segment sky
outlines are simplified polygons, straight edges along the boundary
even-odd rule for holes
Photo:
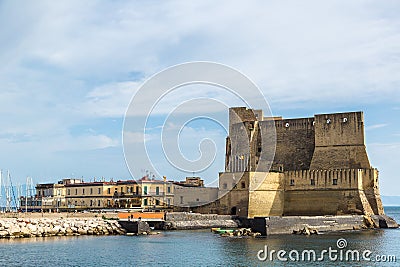
[[[258,85],[269,104],[273,114],[289,118],[308,117],[312,114],[364,110],[367,148],[372,165],[380,170],[381,194],[386,195],[400,195],[400,183],[397,168],[400,156],[400,1],[162,1],[0,1],[0,168],[11,172],[13,183],[24,183],[27,176],[31,176],[34,182],[55,182],[66,177],[83,177],[86,182],[95,179],[129,179],[131,175],[124,159],[122,136],[125,113],[132,99],[144,82],[157,73],[171,66],[192,61],[209,61],[228,65],[243,73]],[[195,174],[213,182],[223,168],[226,131],[227,110],[209,110],[200,104],[176,112],[164,125],[164,121],[177,104],[196,97],[219,99],[226,104],[239,104],[224,91],[212,86],[203,86],[184,88],[162,99],[145,128],[132,133],[132,140],[144,138],[148,141],[148,154],[160,170],[155,176],[166,175],[169,179],[182,180],[189,173],[180,172],[167,164],[163,151],[157,146],[160,133],[175,129],[174,117],[215,116],[225,123],[204,119],[191,121],[181,130],[180,150],[190,161],[202,156],[198,146],[204,138],[213,139],[211,143],[202,143],[204,147],[213,151],[215,158],[211,167]],[[152,166],[141,166],[139,161],[135,166],[137,173],[134,178],[151,171]],[[137,116],[146,116],[137,107]]]

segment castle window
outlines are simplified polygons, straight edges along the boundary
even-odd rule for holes
[[[295,183],[294,179],[291,179],[290,182],[290,186],[294,186],[295,184]]]
[[[241,184],[241,188],[244,189],[246,188],[245,183],[246,182],[242,182]]]
[[[315,180],[313,179],[311,179],[311,185],[314,186],[315,184]]]
[[[223,189],[227,189],[227,184],[225,182],[223,185]]]
[[[338,184],[338,179],[333,179],[333,183],[331,184],[336,185]]]

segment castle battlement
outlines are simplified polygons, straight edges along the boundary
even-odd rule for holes
[[[364,119],[362,111],[327,114],[318,114],[308,118],[285,119],[281,117],[263,117],[262,110],[254,110],[243,107],[229,108],[229,134],[226,140],[225,172],[220,174],[219,185],[220,192],[219,213],[228,213],[251,218],[259,216],[307,215],[370,214],[384,214],[379,192],[378,170],[371,167],[366,150],[364,132]]]
[[[329,170],[310,170],[288,171],[284,172],[285,176],[285,190],[294,190],[305,189],[309,190],[328,189],[332,190],[353,189],[357,189],[362,190],[372,188],[377,188],[378,184],[377,180],[378,176],[378,169],[351,169]]]

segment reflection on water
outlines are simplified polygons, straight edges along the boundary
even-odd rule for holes
[[[223,238],[207,230],[195,231],[173,231],[163,232],[159,235],[145,236],[95,236],[61,237],[18,239],[0,239],[0,266],[136,266],[140,265],[191,266],[254,266],[271,265],[271,262],[260,262],[257,258],[257,252],[267,245],[269,249],[290,251],[295,250],[311,249],[318,251],[331,247],[336,248],[336,241],[340,238],[345,238],[348,244],[347,249],[370,250],[375,254],[394,255],[400,260],[400,230],[396,229],[388,230],[373,230],[357,232],[335,233],[307,236],[289,235],[273,236],[266,238]],[[347,262],[335,263],[325,261],[314,263],[306,262],[310,266],[344,266]],[[385,208],[386,213],[400,222],[400,208]],[[367,266],[397,266],[389,263],[374,264],[368,262]],[[272,264],[276,266],[285,266],[289,264],[275,260]],[[353,266],[366,266],[366,264],[356,263],[347,263]],[[305,265],[301,261],[298,265]],[[296,264],[290,262],[291,266]]]

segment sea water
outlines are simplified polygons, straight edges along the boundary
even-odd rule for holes
[[[327,234],[306,236],[292,235],[285,235],[271,236],[267,238],[235,237],[221,237],[207,230],[189,231],[163,231],[159,235],[139,236],[90,236],[33,238],[9,240],[5,239],[0,239],[0,266],[296,266],[348,266],[400,266],[400,229],[386,229],[384,230],[374,230],[332,233]],[[384,212],[400,222],[400,207],[386,207]],[[360,252],[360,261],[353,260],[350,253],[348,261],[345,254],[348,250]],[[323,260],[318,260],[323,250],[329,249],[338,251],[331,256],[334,260],[330,258],[327,251],[323,256]],[[365,261],[361,255],[364,251],[371,252],[367,258],[372,261]],[[376,256],[385,259],[392,262],[376,262]],[[315,251],[317,259],[313,259],[312,255],[308,258],[309,251]],[[283,257],[277,258],[277,251],[282,251]],[[301,254],[306,250],[303,260]],[[272,250],[276,251],[269,257]],[[296,250],[299,255],[296,259]],[[396,262],[392,261],[396,256]]]

